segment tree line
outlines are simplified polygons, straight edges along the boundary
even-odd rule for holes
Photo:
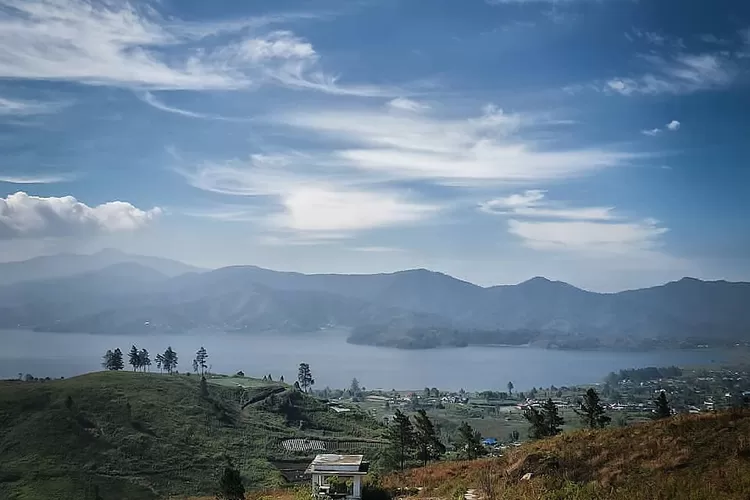
[[[153,362],[147,349],[138,349],[136,345],[133,345],[128,353],[128,364],[132,366],[132,371],[150,371]],[[177,372],[178,360],[178,355],[169,345],[163,353],[158,353],[154,359],[156,366],[162,373],[165,372],[172,374]],[[102,365],[104,369],[112,371],[119,371],[124,369],[125,365],[123,352],[118,348],[111,350],[107,350],[103,357]],[[196,354],[192,364],[194,372],[203,376],[209,368],[207,361],[209,356],[205,348],[202,345]]]

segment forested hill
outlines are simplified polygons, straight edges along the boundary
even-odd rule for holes
[[[347,441],[353,450],[366,450],[382,434],[380,425],[359,411],[342,414],[330,410],[326,404],[282,384],[246,378],[209,378],[206,395],[201,393],[198,376],[119,372],[101,372],[64,380],[0,382],[0,498],[24,500],[119,499],[153,500],[175,495],[210,495],[216,492],[217,478],[228,459],[239,469],[246,485],[254,488],[284,484],[284,478],[272,462],[279,460],[308,461],[312,452],[289,453],[281,444],[286,439],[311,438],[328,442],[332,438]],[[237,383],[248,387],[241,391]]]
[[[29,280],[19,281],[17,270],[29,268],[19,263],[0,265],[2,274],[12,268],[14,283],[0,287],[0,328],[22,328],[63,332],[126,333],[206,331],[307,333],[338,326],[352,329],[351,342],[412,348],[477,344],[536,344],[563,347],[643,347],[725,345],[750,341],[750,283],[710,282],[689,278],[646,289],[604,294],[582,290],[566,283],[537,278],[518,284],[484,288],[444,274],[421,269],[374,275],[312,275],[273,271],[252,266],[235,266],[204,272],[149,258],[109,252],[91,257],[95,262],[84,265],[85,256],[76,256],[74,269],[86,269],[61,276],[59,271],[41,279],[42,271],[29,272]],[[48,257],[41,269],[56,268]],[[121,259],[100,269],[98,264]],[[69,256],[61,256],[60,266],[68,262]]]

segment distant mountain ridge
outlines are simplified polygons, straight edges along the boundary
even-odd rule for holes
[[[629,348],[709,344],[750,341],[750,283],[711,282],[688,278],[651,288],[604,294],[582,290],[566,283],[537,277],[516,285],[482,287],[444,274],[423,269],[368,275],[307,274],[274,271],[254,266],[232,266],[204,272],[170,260],[110,253],[122,262],[90,270],[103,261],[101,253],[90,256],[95,262],[83,265],[84,257],[77,256],[78,268],[86,271],[39,280],[29,280],[0,287],[0,327],[100,333],[124,333],[204,331],[253,332],[308,332],[329,328],[351,328],[351,342],[411,348],[481,344],[535,344],[550,347],[575,348],[610,347]],[[0,264],[0,284],[7,279]]]
[[[200,272],[205,270],[174,260],[158,257],[128,254],[115,249],[105,249],[93,254],[60,254],[48,256],[42,256],[23,261],[9,262],[0,263],[0,285],[4,285],[28,281],[58,278],[99,270],[113,265],[128,262],[136,263],[155,270],[167,276],[175,276],[190,272]]]

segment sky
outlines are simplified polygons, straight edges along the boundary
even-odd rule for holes
[[[61,252],[88,253],[107,248],[171,258],[204,267],[244,264],[305,272],[368,273],[425,267],[483,285],[515,283],[540,275],[601,292],[655,285],[685,277],[750,281],[750,3],[733,0],[335,0],[308,1],[160,0],[145,2],[66,0],[0,0],[0,260],[8,261]]]

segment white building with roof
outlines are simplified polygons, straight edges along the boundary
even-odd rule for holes
[[[363,460],[363,455],[318,454],[306,470],[306,474],[311,474],[313,493],[317,498],[339,498],[348,500],[361,499],[361,480],[368,473],[369,463]],[[330,478],[351,482],[351,486],[346,493],[332,491],[330,487]]]

